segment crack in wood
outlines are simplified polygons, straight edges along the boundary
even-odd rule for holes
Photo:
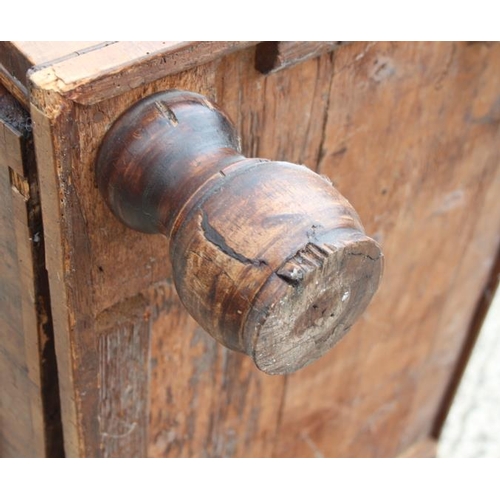
[[[228,245],[224,237],[209,223],[207,214],[203,211],[201,211],[202,215],[201,227],[205,237],[208,241],[219,248],[223,253],[236,260],[244,264],[250,264],[256,266],[269,265],[263,259],[251,259],[238,252]]]

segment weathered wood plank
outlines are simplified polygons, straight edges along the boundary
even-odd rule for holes
[[[27,119],[13,98],[0,86],[0,324],[0,457],[44,457],[48,451],[42,389],[43,371],[41,367],[42,351],[46,341],[43,337],[43,327],[37,312],[38,294],[35,257],[37,242],[33,242],[33,189],[24,174],[23,151],[26,147],[24,133]]]
[[[143,318],[135,318],[132,309],[127,307],[127,321],[122,324],[116,321],[116,312],[111,312],[115,317],[108,331],[100,331],[98,352],[99,364],[99,433],[104,457],[147,457],[149,382],[149,366],[151,320],[146,314],[144,318],[144,309],[137,311],[143,314]]]
[[[44,235],[46,258],[46,266],[49,276],[51,301],[54,305],[51,312],[54,327],[61,408],[61,415],[63,423],[64,445],[65,454],[70,457],[81,455],[79,445],[77,412],[75,402],[74,386],[71,353],[73,349],[70,343],[69,330],[70,319],[73,315],[68,317],[68,313],[63,304],[67,304],[67,294],[64,281],[65,273],[63,266],[64,256],[67,249],[61,234],[61,214],[59,204],[65,200],[58,191],[53,180],[59,162],[54,153],[53,135],[54,131],[49,117],[32,106],[30,111],[34,126],[34,134],[37,163],[39,167],[39,178],[44,226]]]
[[[192,68],[255,44],[255,42],[119,42],[81,55],[77,60],[67,59],[43,69],[35,68],[30,78],[32,85],[56,92],[65,97],[81,104],[94,104],[106,99],[122,94],[124,89],[131,90],[166,76]]]
[[[277,455],[292,456],[312,454],[311,448],[306,441],[285,442],[284,436],[304,431],[326,456],[394,456],[419,439],[429,436],[442,398],[466,335],[475,304],[486,282],[500,241],[500,158],[497,146],[500,132],[498,111],[500,74],[499,47],[458,44],[383,44],[355,44],[338,50],[323,151],[318,170],[328,175],[359,211],[369,233],[375,235],[385,251],[387,266],[381,289],[366,314],[341,345],[325,359],[290,380],[284,407],[283,436]]]
[[[416,442],[428,437],[478,298],[487,279],[500,239],[500,181],[498,91],[500,87],[499,46],[461,43],[355,43],[265,77],[254,69],[255,49],[250,48],[200,66],[153,81],[149,69],[137,79],[137,88],[109,92],[105,84],[92,98],[90,82],[81,77],[83,106],[72,100],[79,93],[78,80],[70,89],[59,89],[53,80],[37,80],[33,108],[38,153],[43,166],[42,200],[50,254],[48,258],[61,372],[69,448],[74,455],[144,454],[144,431],[150,456],[396,456]],[[206,94],[225,109],[242,135],[244,152],[249,156],[304,162],[321,173],[328,175],[358,210],[368,232],[380,241],[387,259],[386,274],[376,300],[347,338],[326,358],[290,377],[270,377],[258,373],[236,353],[225,351],[199,332],[172,292],[167,242],[160,236],[143,235],[127,229],[112,217],[95,187],[94,158],[108,125],[140,97],[172,87]],[[132,382],[134,402],[147,396],[149,420],[146,430],[134,427],[121,446],[101,433],[109,429],[128,432],[114,421],[122,410],[130,417],[127,422],[144,422],[143,413],[134,415],[117,367],[106,371],[96,354],[111,334],[119,359],[138,372]],[[143,374],[146,349],[149,353],[148,383]],[[131,351],[119,346],[125,338],[133,339]],[[129,304],[137,308],[128,316]]]
[[[166,240],[160,236],[148,237],[128,230],[110,216],[107,208],[95,188],[93,163],[97,149],[109,123],[105,117],[116,117],[143,92],[142,87],[132,95],[87,107],[73,107],[67,100],[59,104],[49,100],[38,103],[47,112],[43,113],[33,106],[32,110],[39,163],[44,166],[41,182],[48,257],[47,264],[51,278],[51,289],[55,302],[71,304],[70,309],[58,308],[54,312],[54,322],[59,341],[57,349],[61,386],[63,418],[68,428],[68,440],[65,426],[65,444],[67,454],[92,456],[110,453],[103,445],[100,428],[106,428],[106,422],[98,423],[95,412],[99,405],[98,379],[105,380],[95,354],[101,333],[102,315],[113,310],[111,324],[118,321],[116,304],[127,304],[142,295],[149,297],[151,284],[159,283],[170,278]],[[186,380],[168,375],[178,371],[176,363],[171,371],[165,361],[179,341],[190,346],[193,323],[185,330],[176,325],[186,322],[187,313],[178,306],[171,314],[160,307],[149,334],[153,336],[151,359],[157,359],[158,365],[154,373],[160,373],[165,384],[171,384],[172,397],[180,406],[186,398]],[[254,432],[273,437],[279,413],[280,399],[274,399],[275,387],[282,387],[283,380],[275,379],[263,386],[257,382],[251,399],[258,405],[266,403],[265,419],[248,427],[248,419],[256,423],[256,409],[249,408],[248,416],[234,421],[227,432],[247,435],[243,443],[249,453],[259,454],[264,444],[253,440]],[[222,454],[217,438],[228,427],[226,422],[206,424],[210,414],[224,410],[228,398],[233,398],[234,385],[229,394],[203,380],[199,386],[193,382],[193,397],[208,390],[210,408],[206,414],[201,407],[190,417],[189,429],[196,427],[199,446],[190,448],[194,455],[202,455],[201,443],[211,442],[209,454]],[[174,84],[214,96],[215,76],[213,63],[160,82],[168,88]],[[157,412],[162,412],[166,400],[153,398],[156,403],[149,402],[150,414],[157,424],[147,432],[150,437],[169,431],[169,420],[156,419]],[[130,273],[122,284],[117,265],[129,266],[130,245],[135,246],[142,262],[135,261],[133,277]],[[240,368],[241,355],[231,352],[233,371],[243,370],[242,378],[251,370],[248,362]],[[200,348],[194,345],[194,354],[185,360],[185,370],[192,370]],[[220,370],[220,359],[212,361],[209,370]],[[142,455],[141,449],[129,448],[129,455]],[[169,412],[188,411],[176,404]],[[124,231],[130,238],[128,245],[122,246]],[[224,370],[219,376],[221,383],[228,384]],[[86,125],[91,122],[97,126],[91,134]],[[147,316],[152,313],[148,305],[141,314]],[[182,437],[188,442],[195,437],[187,434]],[[81,170],[71,167],[83,161]],[[113,377],[109,385],[120,383]],[[81,195],[86,192],[92,195],[93,199]],[[60,203],[65,206],[62,218]],[[63,108],[64,117],[56,113]],[[172,335],[167,334],[172,324]],[[73,127],[78,121],[82,127]],[[267,443],[267,456],[271,445]],[[158,84],[149,87],[153,91]]]
[[[115,42],[83,42],[78,41],[68,42],[47,42],[25,41],[14,42],[0,41],[0,81],[28,110],[29,106],[26,72],[33,66],[47,64],[52,61],[59,60],[70,57],[74,57],[86,51],[101,47],[107,43],[117,43]]]
[[[10,42],[4,41],[0,43],[0,61],[8,72],[25,86],[27,85],[26,73],[31,67],[45,64],[68,57],[75,56],[79,53],[86,51],[94,47],[99,47],[106,42],[88,41],[47,42],[29,41],[24,41]]]

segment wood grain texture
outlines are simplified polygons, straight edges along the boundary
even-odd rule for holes
[[[488,278],[499,243],[500,219],[499,97],[500,79],[500,46],[457,43],[355,43],[266,77],[254,69],[255,49],[250,48],[177,74],[146,83],[85,106],[57,93],[51,83],[38,87],[33,74],[33,112],[42,184],[42,200],[47,238],[47,262],[51,279],[64,414],[66,449],[70,455],[144,455],[143,429],[117,426],[116,419],[123,410],[129,424],[144,422],[143,413],[134,414],[119,379],[118,367],[107,371],[99,361],[106,343],[100,336],[111,335],[113,351],[136,367],[131,395],[139,406],[145,396],[148,403],[147,454],[154,456],[396,456],[430,434],[441,401],[468,330],[468,324]],[[182,88],[207,95],[233,116],[247,156],[281,159],[309,166],[327,175],[356,207],[367,230],[383,244],[387,265],[381,290],[360,321],[336,349],[310,367],[288,377],[270,377],[256,371],[240,354],[227,352],[198,331],[173,292],[167,246],[162,236],[136,234],[111,217],[96,188],[93,167],[99,145],[110,124],[139,98],[169,88]],[[122,448],[107,438],[117,430],[130,445]],[[148,383],[141,371],[148,348]],[[131,339],[137,351],[127,352],[125,339]]]
[[[94,104],[106,99],[122,94],[124,89],[134,89],[168,75],[177,73],[221,57],[224,55],[256,44],[256,42],[119,42],[105,46],[96,51],[86,52],[76,59],[65,59],[42,70],[35,68],[30,78],[35,87],[42,87],[47,90],[49,89],[76,102],[83,104]]]
[[[61,268],[61,260],[67,247],[63,245],[59,219],[61,214],[59,205],[64,199],[58,193],[54,184],[54,177],[57,166],[51,134],[53,130],[48,117],[32,106],[30,110],[34,126],[34,133],[42,206],[42,210],[44,221],[44,236],[46,252],[46,266],[49,274],[50,288],[50,293],[53,303],[62,305],[67,303],[66,291],[63,272]],[[70,318],[67,311],[62,307],[54,306],[51,310],[54,328],[61,406],[61,415],[63,423],[64,447],[66,456],[78,456],[77,413],[74,392],[72,361],[69,331]]]
[[[284,409],[283,434],[304,431],[325,455],[357,456],[394,456],[413,442],[429,435],[454,364],[468,331],[469,322],[488,277],[499,242],[500,206],[496,194],[500,186],[498,139],[498,83],[500,76],[497,46],[483,47],[460,44],[368,44],[342,48],[337,54],[330,102],[334,103],[326,121],[324,151],[318,170],[331,175],[336,185],[350,196],[354,204],[370,198],[373,205],[357,206],[368,230],[383,244],[388,264],[382,289],[355,330],[359,336],[348,338],[329,359],[322,360],[304,377],[315,384],[289,382]],[[309,444],[298,442],[284,444],[276,453],[287,456],[311,454]],[[359,165],[364,165],[364,182],[356,182]],[[300,407],[307,396],[308,407]]]
[[[184,306],[206,331],[225,346],[251,356],[257,367],[269,374],[291,373],[315,361],[340,340],[364,310],[378,287],[383,269],[383,256],[377,243],[366,236],[355,210],[327,179],[300,165],[243,157],[240,151],[240,140],[229,118],[215,104],[199,94],[182,90],[173,90],[154,94],[140,101],[120,116],[105,136],[96,161],[97,182],[104,199],[116,217],[129,227],[147,233],[160,233],[168,238],[175,285]]]
[[[246,456],[250,457],[271,456],[280,416],[280,402],[275,395],[281,393],[284,381],[282,377],[271,377],[257,370],[249,358],[238,353],[229,351],[211,339],[186,312],[179,300],[171,283],[165,281],[149,292],[148,302],[152,307],[152,328],[150,368],[149,401],[164,401],[161,405],[149,405],[149,439],[148,456],[159,457],[221,457]]]
[[[124,456],[143,457],[147,456],[148,413],[149,351],[151,319],[140,310],[141,317],[137,318],[133,313],[138,311],[131,303],[127,303],[127,320],[122,323],[116,321],[116,315],[108,328],[100,332],[98,351],[99,373],[99,395],[98,408],[99,432],[104,457],[119,457]],[[115,380],[120,380],[120,384],[116,384]]]
[[[43,229],[41,218],[29,116],[12,97],[0,85],[0,335],[0,457],[29,457],[60,456],[62,445],[60,438],[60,420],[58,416],[58,393],[47,285],[47,279],[43,264]]]
[[[1,210],[0,217],[0,249],[2,257],[0,272],[0,335],[1,348],[0,353],[0,377],[2,381],[0,396],[0,457],[38,457],[44,455],[43,429],[40,380],[37,368],[37,355],[32,350],[29,336],[36,335],[35,309],[33,305],[30,311],[23,311],[23,302],[26,298],[20,286],[19,279],[21,274],[17,239],[16,220],[21,218],[23,214],[16,211],[20,208],[19,200],[13,199],[8,167],[2,163],[0,167]],[[28,339],[25,338],[25,327]]]
[[[255,58],[256,69],[265,74],[267,74],[287,68],[294,65],[319,56],[325,53],[335,50],[343,44],[348,42],[330,41],[289,41],[271,42],[263,42],[257,45],[256,50],[256,60]]]
[[[72,57],[96,47],[101,47],[103,42],[80,41],[66,42],[46,42],[26,41],[10,42],[4,41],[0,43],[0,60],[2,64],[12,77],[18,80],[22,85],[26,87],[27,83],[26,73],[32,66],[39,66],[70,57]]]
[[[34,66],[40,66],[55,61],[77,56],[83,53],[96,48],[101,48],[104,44],[117,42],[86,42],[82,41],[68,42],[46,42],[24,41],[14,42],[0,41],[0,82],[27,108],[29,108],[29,103],[27,87],[27,73],[30,68]]]

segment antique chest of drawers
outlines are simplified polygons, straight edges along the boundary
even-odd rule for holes
[[[500,45],[483,43],[249,42],[75,42],[67,43],[3,42],[0,47],[0,456],[162,457],[315,457],[431,456],[444,418],[497,280],[500,231]]]

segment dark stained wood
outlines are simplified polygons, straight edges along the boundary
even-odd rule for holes
[[[0,457],[25,457],[62,456],[61,424],[58,409],[58,392],[47,278],[44,266],[43,229],[41,218],[30,119],[17,102],[0,85],[0,327]]]
[[[281,70],[334,50],[347,42],[333,41],[285,41],[277,42],[270,41],[258,44],[256,48],[256,60],[255,58],[256,69],[266,74]]]
[[[183,304],[202,327],[223,345],[251,356],[258,367],[269,374],[291,373],[315,361],[343,337],[368,304],[378,287],[383,267],[383,258],[378,244],[365,235],[356,212],[327,179],[302,166],[287,163],[245,158],[240,154],[240,140],[228,117],[204,96],[191,92],[174,90],[155,94],[139,102],[118,119],[104,138],[96,163],[97,182],[106,201],[116,216],[129,227],[148,233],[162,233],[168,238],[175,285]]]
[[[40,168],[42,199],[62,400],[66,452],[70,455],[100,456],[397,456],[429,437],[468,330],[478,299],[486,284],[500,242],[500,188],[499,127],[500,49],[498,45],[455,43],[370,43],[355,43],[265,77],[255,69],[255,48],[249,48],[174,75],[137,77],[131,89],[114,87],[111,95],[97,85],[95,99],[87,79],[97,73],[94,66],[79,81],[71,80],[71,89],[58,88],[44,73],[32,75],[32,110]],[[374,235],[384,249],[387,264],[380,291],[347,338],[316,363],[293,375],[273,378],[256,370],[249,358],[223,348],[202,333],[182,307],[173,289],[168,243],[162,235],[145,235],[128,229],[110,214],[95,185],[94,166],[97,150],[111,124],[143,96],[177,87],[206,95],[230,115],[241,134],[243,154],[304,164],[327,176],[356,208],[369,235]],[[105,367],[102,360],[114,358],[128,367],[128,376],[116,365]],[[80,81],[84,100],[75,103]],[[131,78],[124,68],[121,82]]]

